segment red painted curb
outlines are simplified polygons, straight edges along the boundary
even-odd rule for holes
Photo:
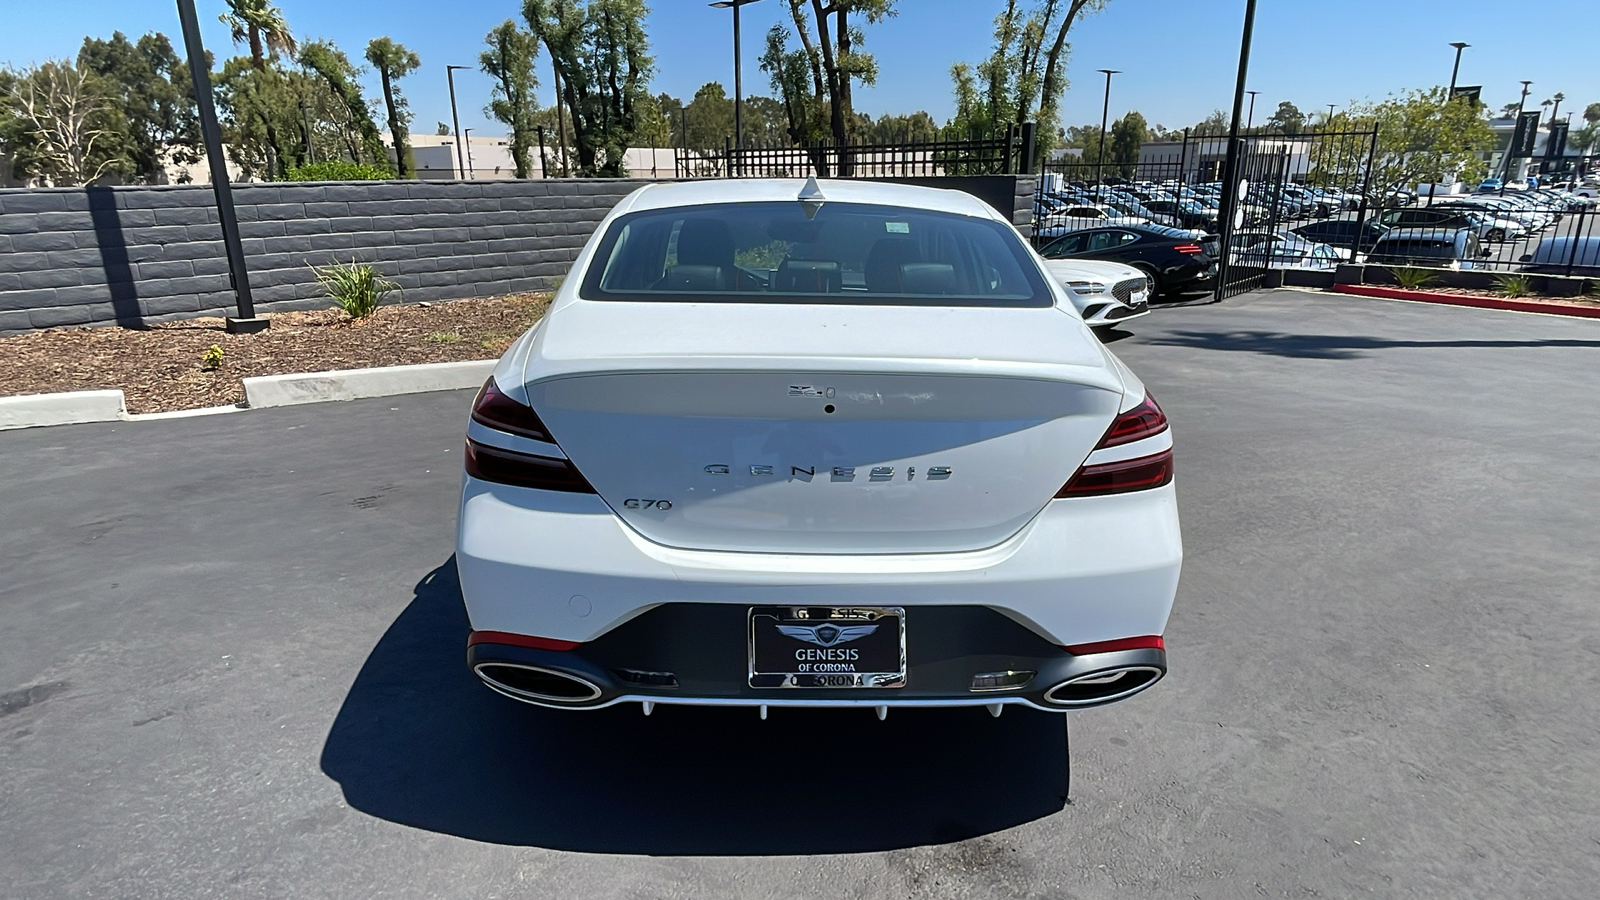
[[[1600,318],[1600,307],[1590,307],[1495,298],[1437,294],[1429,292],[1365,285],[1335,284],[1329,291],[1371,297],[1469,307],[1497,309],[1577,317]]]

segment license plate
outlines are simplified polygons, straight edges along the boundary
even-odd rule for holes
[[[906,671],[904,608],[814,607],[752,607],[749,612],[749,685],[754,688],[896,688],[905,686]]]

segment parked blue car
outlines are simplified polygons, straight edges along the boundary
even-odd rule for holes
[[[1504,183],[1502,179],[1490,177],[1483,180],[1477,188],[1477,193],[1495,193],[1500,191],[1504,188]]]

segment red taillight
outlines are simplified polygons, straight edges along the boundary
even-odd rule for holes
[[[472,419],[490,428],[545,442],[553,442],[546,427],[531,408],[518,403],[500,391],[494,379],[490,378],[483,386],[473,403]]]
[[[1064,646],[1065,650],[1074,655],[1082,655],[1140,649],[1149,649],[1164,650],[1164,639],[1160,634],[1143,636]]]
[[[1188,254],[1198,254],[1203,252],[1203,247],[1197,244],[1183,244],[1177,245],[1173,248],[1176,252]]]
[[[1095,449],[1101,449],[1129,443],[1156,435],[1168,428],[1168,423],[1163,411],[1148,391],[1143,401],[1132,409],[1118,415]]]
[[[514,486],[575,493],[597,493],[568,459],[513,451],[468,438],[463,462],[467,474],[477,479]],[[491,378],[475,398],[472,416],[473,421],[489,429],[554,444],[554,439],[532,409],[517,402],[500,391]]]
[[[1080,497],[1124,493],[1161,487],[1172,482],[1174,473],[1173,451],[1169,448],[1148,456],[1103,463],[1085,463],[1057,493],[1056,498]],[[1094,450],[1123,445],[1158,435],[1169,428],[1167,419],[1153,397],[1148,392],[1139,406],[1118,415]]]

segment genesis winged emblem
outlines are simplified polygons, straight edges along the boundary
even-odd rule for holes
[[[867,625],[835,625],[826,623],[817,625],[776,625],[777,629],[786,636],[825,647],[831,647],[867,636],[876,631],[879,626],[875,624]]]

